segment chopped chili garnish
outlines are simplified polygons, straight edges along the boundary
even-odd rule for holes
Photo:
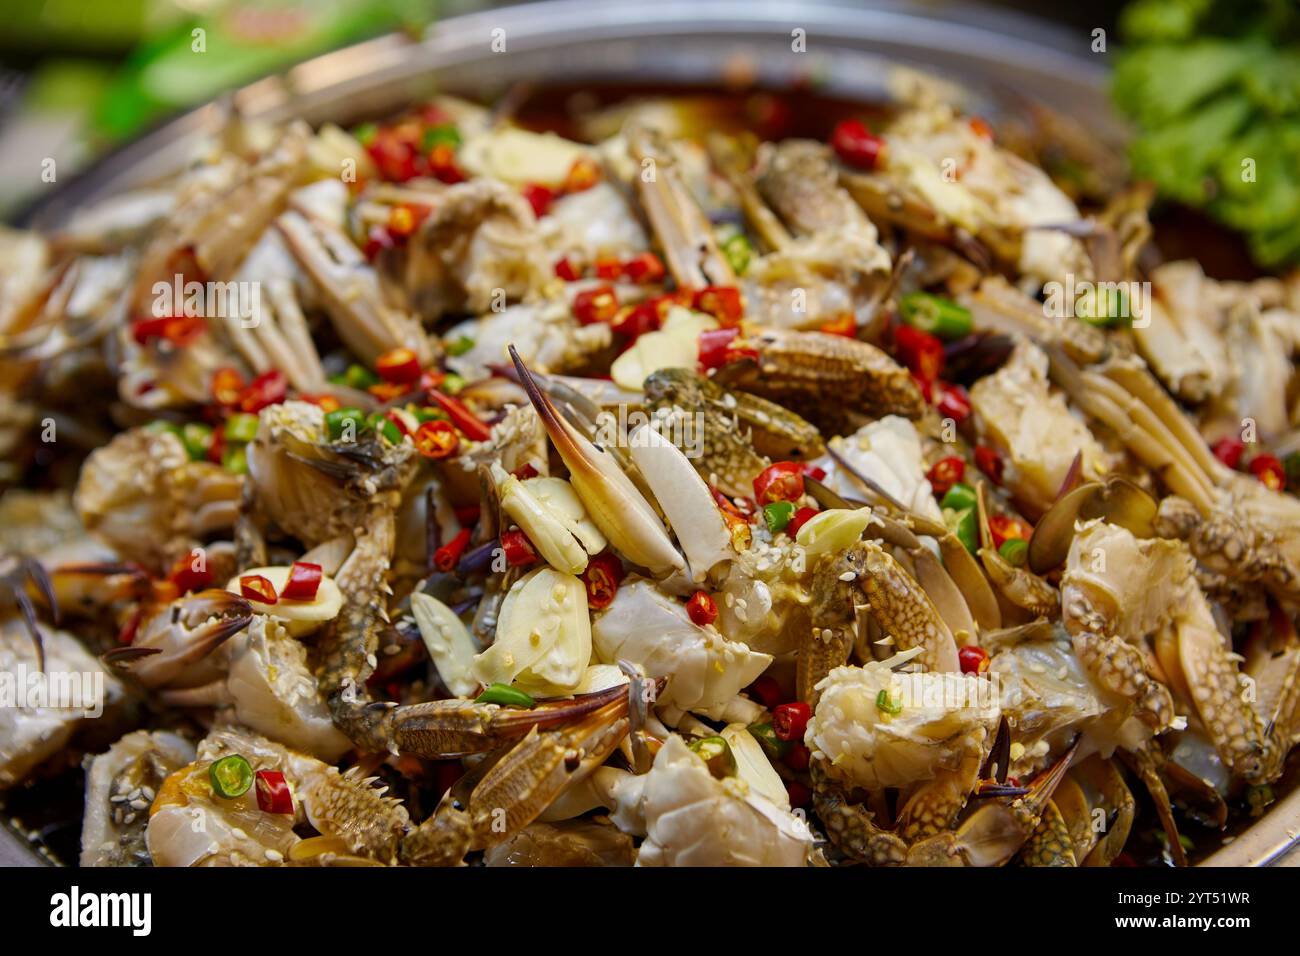
[[[768,675],[763,675],[758,678],[746,689],[748,694],[759,701],[764,707],[771,709],[775,707],[781,702],[782,692],[779,684],[776,679]]]
[[[492,683],[474,700],[478,703],[487,703],[502,706],[510,706],[530,709],[536,706],[535,700],[529,695],[521,690],[502,683]]]
[[[436,550],[434,556],[435,569],[448,574],[455,569],[470,539],[470,529],[462,528],[449,542]]]
[[[458,449],[459,437],[455,427],[448,421],[435,420],[422,423],[413,437],[418,452],[423,456],[432,459],[443,459],[453,456]]]
[[[529,203],[536,217],[540,218],[547,215],[556,197],[554,191],[540,184],[530,183],[522,187],[521,192],[524,197]]]
[[[831,136],[830,143],[839,158],[847,165],[860,169],[873,170],[879,165],[885,146],[885,140],[869,131],[861,121],[854,119],[846,119],[836,125]]]
[[[289,576],[280,596],[286,600],[309,601],[314,600],[318,592],[323,574],[322,568],[319,564],[295,561],[291,566]]]
[[[710,286],[699,290],[694,294],[692,308],[710,315],[726,328],[738,325],[743,315],[743,304],[739,288],[732,286]]]
[[[804,495],[804,477],[802,466],[795,462],[778,462],[765,468],[753,481],[756,502],[760,507],[776,501],[794,501]]]
[[[165,317],[139,319],[132,324],[132,333],[136,342],[141,345],[146,345],[157,339],[162,339],[178,347],[182,347],[190,343],[206,330],[206,321],[200,316],[167,316]]]
[[[968,645],[959,649],[958,655],[961,672],[968,674],[981,674],[988,670],[990,662],[988,653],[981,647],[974,645]]]
[[[460,432],[473,441],[487,441],[491,436],[491,428],[483,422],[466,406],[458,400],[436,389],[430,389],[427,396],[440,407]]]
[[[404,384],[417,382],[422,374],[418,356],[411,348],[399,347],[380,355],[376,361],[375,370],[379,377],[386,382]]]
[[[796,809],[809,807],[812,801],[812,792],[810,788],[797,780],[785,780],[784,783],[791,806]]]
[[[239,578],[241,594],[245,599],[268,605],[277,604],[278,597],[272,583],[265,577],[261,575],[246,575]]]
[[[213,582],[212,573],[207,569],[205,561],[202,568],[197,570],[193,567],[194,561],[193,557],[187,554],[176,561],[170,570],[166,579],[176,586],[180,594],[202,590],[210,586]]]
[[[698,339],[699,344],[698,348],[699,364],[705,370],[717,368],[737,359],[751,355],[756,358],[757,351],[733,348],[733,343],[741,334],[739,328],[714,329],[701,332]]]
[[[294,810],[292,795],[286,778],[283,772],[274,770],[260,770],[255,773],[256,795],[259,808],[264,812],[278,814],[292,814]]]
[[[230,367],[221,367],[214,372],[211,383],[211,391],[214,401],[223,406],[233,406],[238,403],[241,392],[245,386],[244,378],[238,370]]]
[[[985,445],[978,445],[974,453],[975,463],[980,470],[996,484],[1001,484],[1003,479],[1003,471],[1004,465],[1002,457],[995,449]]]
[[[509,473],[521,481],[536,477],[540,474],[537,469],[530,460]]]
[[[1261,453],[1250,460],[1249,469],[1256,478],[1269,489],[1275,491],[1282,491],[1286,486],[1286,476],[1285,469],[1281,461],[1275,456]]]
[[[643,334],[659,329],[661,325],[661,317],[655,299],[621,308],[610,323],[612,330],[633,340]]]
[[[603,285],[592,289],[584,290],[575,296],[572,306],[573,315],[581,324],[586,325],[602,322],[610,322],[618,311],[619,303],[613,286]]]
[[[1238,438],[1226,437],[1216,442],[1212,449],[1215,456],[1229,468],[1236,470],[1239,466],[1245,450],[1245,443]]]
[[[801,742],[790,742],[788,749],[781,759],[784,764],[791,769],[798,771],[807,771],[810,761],[810,749]]]
[[[249,413],[260,412],[263,408],[283,402],[287,395],[288,382],[283,373],[276,369],[272,369],[259,375],[240,393],[239,406],[241,411]]]
[[[1001,515],[990,515],[988,521],[994,549],[1000,549],[1003,543],[1008,540],[1019,540],[1028,541],[1032,535],[1032,528],[1025,522],[1017,518]]]
[[[627,261],[623,266],[623,274],[631,281],[637,283],[650,283],[660,281],[665,276],[665,268],[663,263],[657,255],[650,251],[646,251]]]
[[[924,382],[932,383],[938,380],[943,371],[944,359],[944,349],[942,341],[933,335],[908,325],[901,324],[894,327],[894,342],[897,358],[916,376]]]
[[[580,576],[585,584],[589,608],[602,609],[611,605],[624,574],[623,566],[616,556],[607,551],[592,558],[588,563],[587,567]]]
[[[774,708],[772,723],[775,734],[780,739],[786,741],[802,741],[807,724],[812,714],[811,708],[807,703],[797,701],[782,704]]]
[[[559,260],[555,265],[554,269],[556,276],[567,282],[575,281],[581,278],[581,274],[566,256]]]
[[[471,527],[477,523],[481,515],[481,506],[478,504],[469,504],[471,505],[456,506],[453,510],[458,523],[462,527]]]
[[[600,169],[595,161],[587,157],[579,157],[571,166],[563,186],[563,191],[567,193],[580,192],[590,188],[600,181],[601,175]]]
[[[521,529],[515,528],[503,533],[500,538],[501,546],[508,565],[512,567],[525,567],[537,563],[539,556],[527,535]]]
[[[935,463],[926,474],[935,494],[941,497],[956,483],[961,481],[964,475],[965,461],[959,456],[948,456]]]
[[[966,389],[960,385],[936,382],[935,387],[939,392],[936,408],[942,417],[953,419],[958,424],[964,422],[972,413],[972,407]]]
[[[968,122],[969,128],[978,136],[990,141],[994,140],[994,132],[989,123],[979,116],[971,116]]]
[[[819,330],[824,333],[838,335],[851,338],[857,337],[857,323],[856,316],[851,312],[845,311],[838,314],[836,318],[820,325]]]
[[[718,611],[713,598],[706,592],[699,590],[690,598],[686,605],[688,616],[697,625],[703,627],[713,623],[717,619]]]
[[[215,761],[209,768],[209,779],[215,793],[225,799],[234,799],[246,793],[253,783],[254,775],[252,768],[247,759],[241,755],[233,754]]]
[[[594,271],[597,278],[605,280],[615,280],[621,277],[623,270],[623,264],[620,259],[610,256],[603,256],[596,259],[594,265]]]
[[[455,149],[446,143],[435,146],[429,153],[428,162],[432,175],[443,183],[452,184],[463,182],[466,178],[463,172],[457,164]]]
[[[809,520],[820,513],[817,509],[809,507],[800,507],[794,513],[785,530],[787,534],[792,538],[796,536],[800,528]]]

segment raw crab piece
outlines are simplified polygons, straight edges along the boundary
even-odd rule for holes
[[[1130,832],[1136,809],[1135,800],[1114,762],[1095,755],[1073,764],[1053,795],[1053,804],[1060,816],[1068,833],[1074,859],[1082,866],[1109,866],[1121,852]],[[1104,829],[1097,826],[1099,817],[1104,823]]]
[[[509,362],[509,346],[513,344],[529,367],[541,372],[563,372],[580,367],[593,355],[608,347],[614,339],[608,323],[579,324],[573,317],[569,306],[562,300],[517,304],[453,326],[444,337],[450,342],[466,337],[474,343],[465,353],[448,359],[448,367],[469,380],[485,377],[490,367]]]
[[[3,300],[4,290],[0,287],[0,299],[8,306],[0,316],[0,357],[26,361],[50,362],[75,350],[97,346],[112,329],[125,322],[126,294],[135,262],[129,253],[100,256],[82,256],[44,275],[42,288],[45,294],[25,303],[20,297],[27,291],[15,287],[12,300]],[[24,250],[15,248],[12,252],[19,264],[24,262]]]
[[[907,510],[939,522],[943,518],[927,478],[920,435],[912,422],[900,416],[890,415],[863,426],[851,435],[833,438],[829,444],[837,457],[815,461],[827,474],[825,485],[840,494],[852,497],[861,493],[861,486],[855,475],[865,476]],[[838,461],[844,460],[854,473],[849,473]]]
[[[987,799],[963,821],[959,821],[993,742],[1001,711],[993,684],[981,678],[951,674],[894,674],[896,660],[833,670],[819,686],[821,696],[804,738],[811,750],[814,804],[833,844],[852,858],[874,865],[997,865],[1011,858],[1036,830],[1053,792],[1074,753],[1073,749],[1024,789]],[[855,789],[878,793],[891,785],[906,787],[893,828],[887,826],[880,800],[867,805],[849,799]]]
[[[547,233],[547,244],[556,254],[582,263],[593,263],[602,256],[626,259],[634,256],[648,248],[648,236],[623,193],[612,184],[602,181],[588,189],[559,197],[540,224]]]
[[[758,394],[790,408],[821,427],[823,433],[851,431],[858,426],[843,427],[856,418],[897,414],[909,418],[920,418],[927,406],[912,375],[880,349],[866,342],[821,332],[756,329],[733,341],[736,349],[753,348],[757,359],[741,359],[719,368],[716,379],[722,384]]]
[[[1072,415],[1063,396],[1048,387],[1048,357],[1030,341],[1020,341],[1000,370],[975,382],[969,394],[980,438],[1001,453],[1005,466],[1001,481],[1032,517],[1043,513],[1052,505],[1077,455],[1082,454],[1081,473],[1085,480],[1097,478],[1109,470],[1110,458],[1082,421]]]
[[[744,644],[725,639],[713,626],[701,627],[691,621],[683,604],[663,594],[652,582],[641,579],[623,582],[612,603],[592,624],[593,649],[600,660],[609,663],[627,660],[650,676],[668,678],[668,687],[657,703],[672,710],[719,716],[736,694],[764,672],[773,659],[770,655],[756,652]]]
[[[66,748],[79,729],[103,724],[92,719],[101,716],[108,721],[125,699],[125,689],[72,635],[59,629],[43,628],[44,678],[37,678],[39,660],[23,620],[12,616],[0,621],[0,674],[8,675],[8,699],[0,709],[0,790],[22,782],[36,767]],[[30,696],[29,691],[39,686],[56,696],[62,687],[69,695],[66,700]]]
[[[503,306],[506,301],[533,300],[554,279],[532,208],[519,192],[496,180],[479,179],[453,186],[441,194],[430,213],[409,240],[404,257],[389,258],[380,268],[393,267],[415,313],[430,322],[449,312],[469,312],[480,315]]]
[[[329,711],[320,693],[318,681],[309,668],[306,649],[272,618],[260,614],[253,616],[248,628],[232,642],[226,689],[236,716],[242,724],[286,746],[328,762],[336,762],[351,746],[351,742],[333,725]]]
[[[140,730],[125,735],[104,753],[86,758],[85,816],[82,824],[80,867],[148,866],[153,863],[145,841],[150,806],[166,778],[172,773],[196,759],[195,747],[187,740],[172,732]]]
[[[298,264],[316,286],[325,309],[341,339],[360,360],[372,366],[380,355],[399,347],[411,348],[423,366],[433,359],[433,349],[417,318],[393,307],[384,300],[377,275],[340,227],[328,221],[290,209],[276,220],[276,225]]]
[[[1226,354],[1219,336],[1213,302],[1207,294],[1207,280],[1199,265],[1193,261],[1181,261],[1162,264],[1151,272],[1152,310],[1149,323],[1135,324],[1133,333],[1136,344],[1156,375],[1179,397],[1191,402],[1200,402],[1228,387],[1231,376]]]
[[[108,543],[118,554],[159,574],[210,536],[229,529],[235,524],[243,479],[209,462],[191,462],[177,435],[140,428],[120,433],[106,446],[93,452],[83,466],[73,501],[85,529]]]
[[[976,328],[1016,336],[1027,336],[1049,352],[1051,345],[1059,345],[1073,361],[1088,364],[1100,360],[1110,352],[1104,331],[1084,322],[1052,314],[1044,305],[1013,286],[1003,276],[993,275],[984,278],[974,290],[957,296],[958,302],[971,310]]]
[[[816,456],[822,449],[821,436],[813,425],[774,402],[747,393],[725,389],[712,380],[687,369],[659,369],[646,379],[643,387],[647,409],[663,420],[662,432],[682,440],[681,450],[690,454],[692,462],[704,479],[726,494],[747,496],[752,493],[752,481],[770,460],[803,460]]]

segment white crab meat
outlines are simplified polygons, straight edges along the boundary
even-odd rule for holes
[[[560,696],[573,693],[581,681],[591,658],[592,636],[585,586],[577,577],[544,566],[529,573],[513,586],[503,602],[499,615],[495,643],[475,659],[474,674],[485,685],[495,683],[514,684],[534,696]]]
[[[857,472],[873,480],[897,501],[917,513],[942,521],[942,514],[934,498],[932,487],[927,479],[920,436],[912,422],[900,416],[890,415],[865,425],[851,436],[832,438],[830,444]],[[839,494],[859,499],[863,493],[861,485],[827,456],[814,462],[827,472],[827,484]]]

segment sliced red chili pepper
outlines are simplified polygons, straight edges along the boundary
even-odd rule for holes
[[[621,308],[610,323],[612,330],[633,340],[643,334],[659,329],[661,325],[661,316],[656,302],[652,300]]]
[[[988,653],[981,647],[974,645],[968,645],[959,649],[958,655],[961,672],[968,674],[980,674],[988,670],[990,661]]]
[[[978,136],[990,141],[994,140],[994,132],[989,123],[979,116],[971,116],[968,122],[969,128]]]
[[[809,507],[800,507],[795,512],[786,528],[786,534],[792,538],[796,536],[800,528],[809,520],[820,513],[817,509]]]
[[[756,502],[760,507],[775,501],[795,501],[804,494],[804,476],[801,463],[793,462],[777,462],[765,468],[753,481]]]
[[[806,808],[812,804],[812,792],[810,788],[797,780],[786,780],[784,783],[792,809]]]
[[[413,388],[408,384],[389,382],[380,382],[367,387],[366,391],[380,402],[385,403],[391,402],[411,392]]]
[[[810,761],[810,752],[808,747],[801,742],[791,742],[790,748],[781,758],[782,762],[791,769],[798,771],[807,771]]]
[[[471,505],[456,506],[453,510],[458,523],[461,527],[466,528],[471,527],[477,523],[481,515],[481,506],[478,504],[470,504]]]
[[[999,549],[1006,540],[1012,540],[1016,539],[1028,541],[1032,535],[1033,529],[1025,522],[1017,518],[1001,515],[990,515],[988,521],[994,549]]]
[[[287,600],[310,601],[314,600],[318,592],[323,574],[322,568],[319,564],[295,561],[291,566],[289,576],[280,596]]]
[[[396,205],[390,210],[387,225],[387,229],[390,235],[399,239],[405,239],[412,235],[431,211],[429,207],[405,203]]]
[[[623,267],[623,274],[631,281],[637,283],[650,283],[660,281],[665,275],[665,265],[656,254],[650,251],[645,251],[625,263]]]
[[[270,605],[277,603],[278,597],[272,583],[265,577],[261,575],[245,575],[240,578],[241,595],[248,600]]]
[[[584,290],[575,296],[572,306],[573,315],[583,326],[601,322],[610,322],[617,312],[619,305],[616,293],[612,286],[603,285],[592,289]]]
[[[975,448],[974,457],[977,467],[996,484],[1001,484],[1003,479],[1004,462],[999,452],[991,447],[984,445],[979,445]]]
[[[466,177],[457,162],[454,148],[446,144],[439,144],[430,151],[428,159],[428,165],[433,176],[443,183],[454,184],[465,181]]]
[[[1285,469],[1282,463],[1277,457],[1267,454],[1260,454],[1251,459],[1249,466],[1250,472],[1266,487],[1274,491],[1282,491],[1286,485],[1286,476]]]
[[[1242,458],[1246,447],[1244,442],[1238,438],[1226,437],[1214,443],[1212,450],[1215,456],[1229,468],[1235,470],[1239,467]]]
[[[338,410],[341,406],[341,404],[337,397],[329,394],[302,394],[297,397],[303,401],[308,402],[317,406],[327,413]]]
[[[283,373],[276,369],[272,369],[257,376],[240,394],[239,406],[241,411],[249,413],[260,412],[263,408],[283,402],[287,395],[288,382]]]
[[[738,327],[703,331],[698,338],[698,354],[700,366],[705,370],[718,368],[730,362],[734,353],[731,345],[741,335]]]
[[[881,160],[885,147],[885,140],[869,131],[861,121],[854,119],[846,119],[836,125],[831,136],[830,143],[837,155],[845,164],[861,169],[871,170],[877,168]]]
[[[458,449],[459,437],[455,427],[448,421],[435,420],[422,423],[413,437],[417,450],[422,456],[432,459],[443,459],[453,456]]]
[[[120,645],[128,646],[132,644],[138,632],[143,616],[143,607],[137,607],[127,618],[120,627],[117,639]]]
[[[572,165],[567,175],[563,188],[563,192],[568,193],[580,192],[590,188],[600,181],[601,177],[600,168],[595,161],[587,157],[579,157]]]
[[[521,481],[536,477],[538,476],[539,472],[532,462],[526,462],[509,473]]]
[[[783,695],[779,682],[774,678],[768,675],[763,675],[754,681],[746,690],[751,697],[757,699],[765,708],[773,709],[780,703]]]
[[[548,214],[555,199],[556,195],[554,191],[540,184],[530,183],[522,187],[521,192],[524,197],[529,203],[536,217],[540,218]]]
[[[437,389],[430,389],[427,396],[442,409],[460,432],[473,441],[487,441],[491,436],[491,428],[477,417],[470,409],[457,399],[447,395]]]
[[[362,251],[367,261],[372,262],[385,250],[397,247],[397,241],[385,226],[377,225],[369,229]]]
[[[241,392],[245,386],[244,378],[238,370],[230,367],[221,367],[214,372],[211,382],[211,391],[214,401],[223,406],[233,406],[238,403]]]
[[[936,406],[937,410],[942,417],[953,419],[959,425],[972,415],[972,407],[966,389],[959,385],[936,382],[935,388],[940,392]]]
[[[167,576],[167,580],[174,584],[180,594],[202,590],[212,585],[213,578],[205,563],[202,569],[194,570],[192,556],[187,554],[176,561],[172,566]]]
[[[556,276],[567,282],[572,282],[581,278],[581,274],[568,258],[564,257],[557,262],[554,268]]]
[[[737,326],[743,316],[743,303],[740,290],[733,286],[711,286],[698,290],[693,297],[692,307],[698,311],[711,315],[721,324],[726,327]]]
[[[717,619],[718,611],[713,598],[703,590],[695,592],[686,604],[688,616],[697,625],[703,627],[713,623]]]
[[[617,280],[623,275],[623,264],[621,260],[612,256],[601,256],[596,259],[594,265],[594,272],[597,278],[605,280]]]
[[[857,322],[856,317],[852,312],[846,311],[838,314],[836,318],[820,325],[819,330],[824,333],[838,335],[851,338],[857,337]]]
[[[500,540],[501,546],[508,565],[514,567],[524,567],[534,564],[540,559],[538,554],[527,535],[521,529],[515,528],[502,533]]]
[[[935,463],[926,474],[936,496],[941,497],[956,483],[961,481],[964,476],[965,462],[960,456],[948,456]]]
[[[942,341],[937,337],[908,325],[900,324],[894,327],[894,344],[897,357],[916,376],[925,382],[932,383],[939,379],[943,371],[944,359],[944,349]]]
[[[293,814],[294,808],[290,787],[283,772],[275,770],[258,770],[255,775],[256,796],[259,809],[264,812],[278,814]]]
[[[413,383],[420,379],[421,369],[418,357],[411,348],[399,347],[380,355],[376,361],[375,370],[380,378],[389,383]]]
[[[802,468],[804,475],[817,481],[824,481],[826,477],[826,472],[824,468],[803,463]]]
[[[434,557],[434,564],[437,570],[446,573],[453,571],[457,565],[470,539],[470,529],[462,528],[451,541],[436,550]]]
[[[586,588],[589,607],[596,609],[607,608],[613,601],[624,574],[623,566],[616,556],[607,551],[590,559],[586,568],[581,575]]]
[[[772,723],[774,732],[779,739],[785,741],[803,741],[807,724],[812,715],[811,707],[805,702],[797,701],[779,705],[773,710]]]
[[[201,316],[165,316],[167,317],[139,319],[132,324],[132,334],[137,343],[143,345],[160,338],[165,340],[178,347],[188,345],[206,330],[206,322]]]

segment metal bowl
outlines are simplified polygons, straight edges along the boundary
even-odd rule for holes
[[[779,90],[814,78],[820,90],[834,96],[877,103],[892,100],[891,80],[900,64],[949,81],[965,109],[992,117],[1020,109],[1028,97],[1077,119],[1103,140],[1121,142],[1125,129],[1109,108],[1104,60],[1090,52],[1090,36],[1081,31],[1069,32],[1015,14],[966,3],[858,3],[824,0],[803,3],[718,0],[606,0],[555,0],[459,16],[434,25],[420,41],[395,34],[326,54],[233,92],[229,98],[250,118],[348,122],[393,111],[438,89],[488,97],[520,82],[547,84],[652,82],[659,85],[722,86],[742,67],[757,86]],[[217,129],[226,114],[225,103],[211,103],[184,115],[108,156],[34,206],[22,219],[27,226],[49,229],[64,223],[73,211],[180,169],[203,138]],[[1300,819],[1299,790],[1282,800],[1266,817],[1205,861],[1215,866],[1265,865],[1279,861],[1298,844],[1291,822]],[[43,863],[22,840],[0,828],[0,865]],[[801,30],[805,52],[794,52],[796,32]],[[493,52],[493,41],[505,42],[505,53]]]

